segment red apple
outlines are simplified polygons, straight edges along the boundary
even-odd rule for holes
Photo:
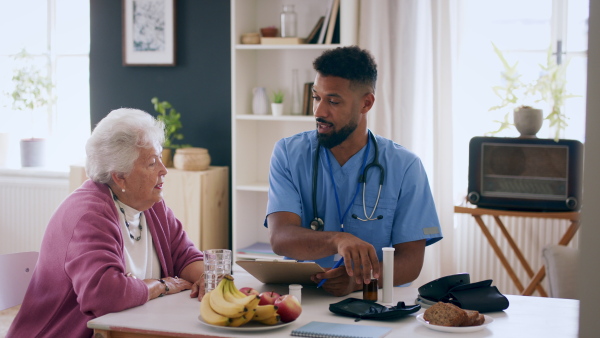
[[[250,287],[244,287],[240,289],[239,290],[239,291],[247,295],[256,294],[254,295],[259,295],[259,292],[256,290]]]
[[[278,307],[277,312],[280,316],[282,323],[290,322],[296,320],[300,315],[302,311],[302,308],[297,298],[292,295],[289,294],[278,297],[275,301],[274,305]]]
[[[259,305],[267,305],[274,304],[276,299],[278,299],[281,295],[275,292],[271,291],[269,292],[264,292],[260,293],[260,300]]]

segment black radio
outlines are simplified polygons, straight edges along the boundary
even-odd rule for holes
[[[563,140],[519,138],[475,137],[470,140],[469,151],[469,178],[467,199],[471,203],[485,208],[545,211],[572,211],[579,210],[581,206],[583,166],[583,144],[576,140]]]

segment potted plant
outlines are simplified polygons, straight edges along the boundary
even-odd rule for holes
[[[273,93],[273,97],[271,105],[271,108],[273,116],[281,116],[283,113],[283,107],[284,93],[280,90]]]
[[[493,44],[494,49],[504,67],[502,75],[505,85],[492,87],[495,94],[501,99],[501,103],[489,109],[491,111],[506,108],[511,108],[505,115],[503,121],[494,121],[500,124],[499,129],[488,134],[496,134],[503,130],[510,128],[513,124],[509,123],[509,116],[512,111],[515,128],[521,133],[521,137],[534,137],[541,127],[544,119],[548,120],[551,128],[555,128],[555,141],[558,141],[560,134],[567,125],[566,118],[562,110],[566,98],[576,97],[566,92],[566,71],[568,62],[558,65],[553,57],[551,48],[548,49],[546,65],[540,65],[542,72],[538,79],[531,83],[524,83],[521,79],[521,75],[517,70],[517,62],[510,66],[500,50]],[[533,106],[543,101],[551,106],[551,112],[544,118],[542,110]]]
[[[18,66],[14,69],[12,80],[14,87],[10,95],[12,99],[12,109],[29,113],[29,126],[32,128],[31,137],[20,140],[21,154],[21,165],[24,167],[39,167],[44,165],[45,155],[45,139],[34,136],[34,127],[37,122],[47,120],[36,118],[39,113],[43,113],[49,118],[52,112],[52,105],[54,101],[54,97],[52,92],[53,86],[50,75],[44,74],[42,70],[34,64],[32,56],[24,49],[14,57]]]
[[[174,109],[168,101],[160,101],[157,97],[151,98],[151,101],[157,114],[157,120],[162,121],[165,126],[165,141],[163,145],[162,160],[166,167],[173,167],[173,149],[185,147],[189,147],[189,145],[176,144],[175,141],[183,140],[184,136],[180,131],[182,128],[182,124],[180,120],[181,114]]]

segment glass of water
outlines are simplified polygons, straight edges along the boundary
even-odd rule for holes
[[[226,275],[231,273],[231,250],[225,249],[212,249],[204,251],[204,269],[205,291],[206,293],[216,288],[221,279]]]

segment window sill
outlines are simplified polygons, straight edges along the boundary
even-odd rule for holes
[[[0,176],[7,177],[28,177],[51,178],[60,179],[69,178],[69,173],[70,172],[51,168],[39,167],[33,168],[0,168]]]

